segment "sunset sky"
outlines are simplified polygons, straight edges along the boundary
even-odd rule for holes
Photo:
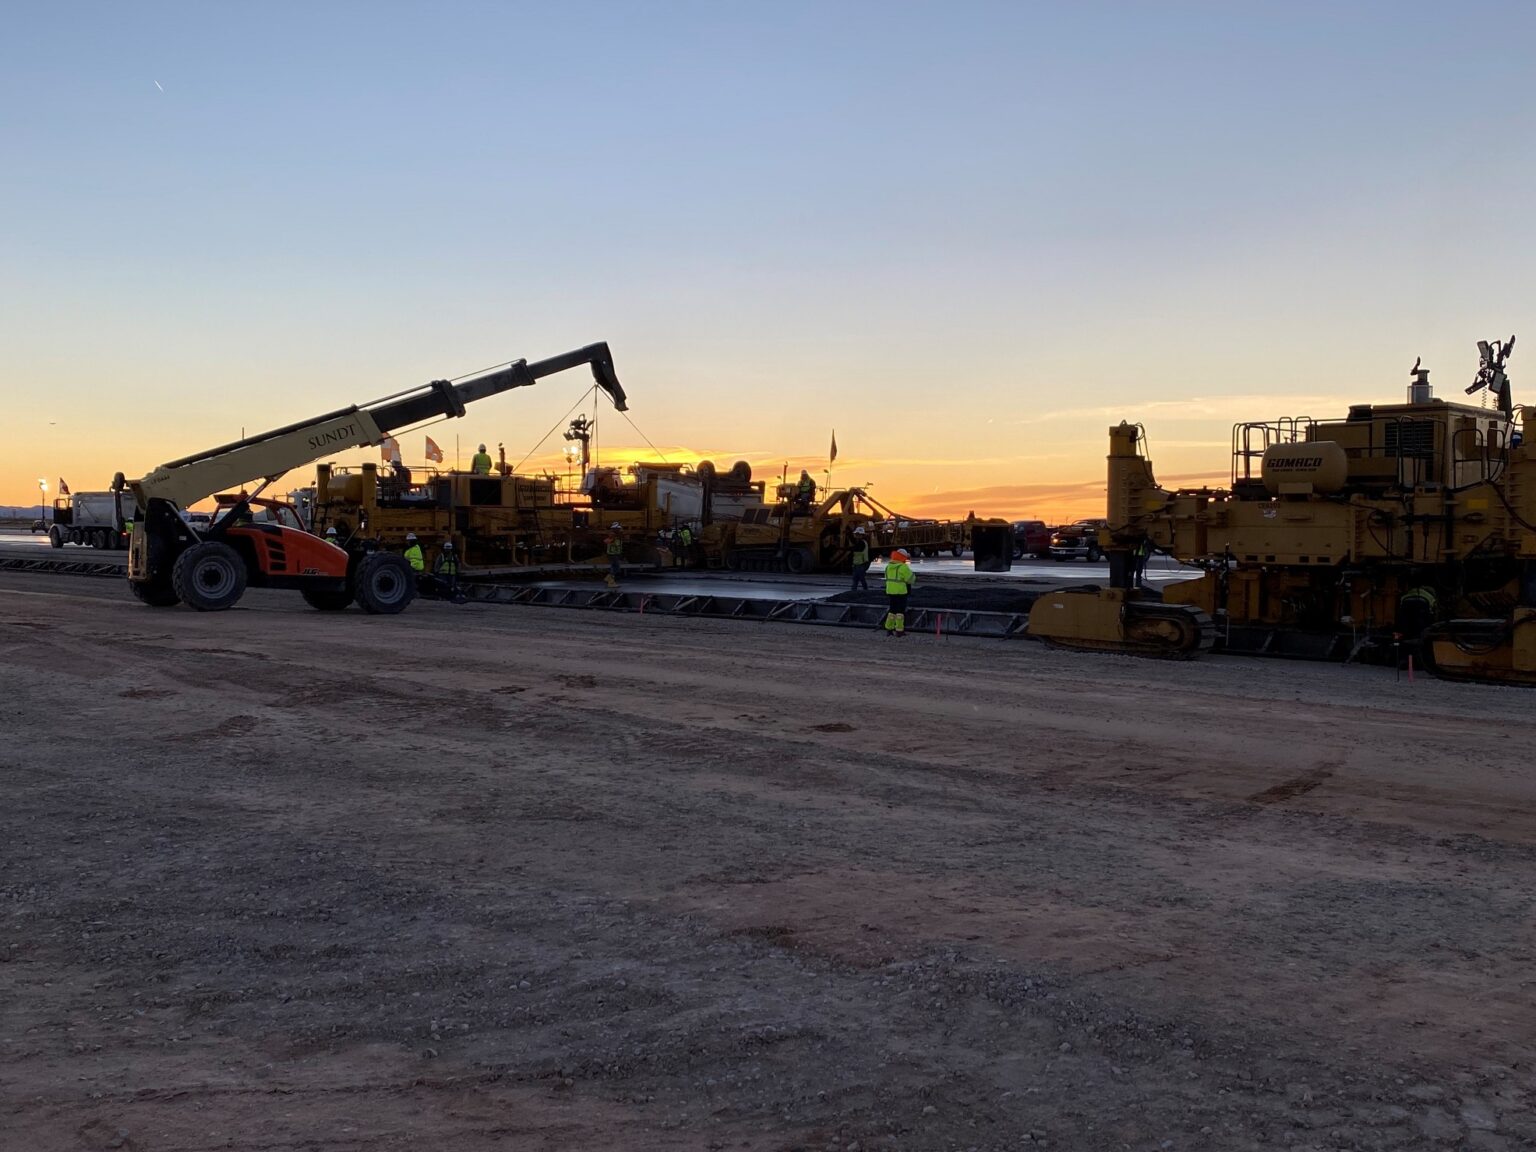
[[[1123,417],[1144,422],[1164,482],[1224,481],[1233,421],[1341,411],[1351,401],[1399,399],[1421,354],[1441,395],[1458,394],[1475,372],[1475,340],[1526,332],[1536,309],[1536,103],[1530,58],[1536,6],[1465,3],[819,3],[45,4],[14,0],[0,42],[3,245],[0,249],[0,504],[35,502],[39,476],[84,490],[228,439],[440,377],[609,340],[639,429],[670,457],[823,469],[832,428],[841,447],[834,483],[861,483],[904,512],[1064,518],[1101,512],[1106,428]],[[590,378],[575,372],[487,402],[433,433],[444,446],[501,441],[517,460],[580,398]],[[641,437],[611,412],[603,426],[605,463],[652,455]],[[1510,365],[1521,400],[1524,353]]]

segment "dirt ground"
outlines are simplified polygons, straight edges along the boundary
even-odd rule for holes
[[[700,1149],[1514,1149],[1535,1147],[1536,799],[1531,692],[1394,679],[1393,671],[1216,658],[1185,665],[1054,652],[1024,641],[886,639],[863,631],[432,603],[395,618],[310,613],[295,596],[256,593],[222,616],[139,607],[112,581],[0,576],[0,1146],[9,1149]]]

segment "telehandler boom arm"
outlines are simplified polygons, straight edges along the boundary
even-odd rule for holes
[[[627,410],[626,395],[617,378],[608,344],[599,343],[529,364],[525,359],[455,384],[442,379],[365,407],[351,406],[163,464],[139,480],[128,482],[142,509],[154,498],[185,508],[220,491],[260,479],[268,479],[349,448],[381,444],[391,432],[436,417],[463,417],[466,405],[584,364],[590,364],[596,384],[608,394],[619,411]]]

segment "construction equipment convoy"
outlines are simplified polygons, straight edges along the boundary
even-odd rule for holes
[[[1061,591],[1040,597],[1030,614],[1029,635],[1066,647],[1192,658],[1219,645],[1226,651],[1330,659],[1397,653],[1405,643],[1437,674],[1453,679],[1536,685],[1536,409],[1513,407],[1505,364],[1515,342],[1479,342],[1480,368],[1467,393],[1484,392],[1492,408],[1434,399],[1426,372],[1415,363],[1406,403],[1353,405],[1342,419],[1289,418],[1234,426],[1231,488],[1167,489],[1156,484],[1142,426],[1123,423],[1109,430],[1108,522],[1099,537],[1110,562],[1110,587]],[[1164,585],[1161,597],[1134,586],[1134,558],[1147,546],[1205,571],[1196,579]],[[1435,623],[1419,638],[1406,633],[1400,610],[1408,594],[1434,606]]]
[[[723,469],[706,459],[694,465],[640,461],[625,469],[594,465],[589,451],[596,424],[583,414],[565,432],[580,479],[579,489],[563,490],[552,475],[520,475],[507,465],[504,452],[490,475],[448,470],[418,474],[367,463],[353,469],[318,464],[314,488],[291,494],[308,512],[313,532],[334,528],[344,541],[365,523],[368,537],[387,550],[401,550],[413,534],[429,559],[450,541],[470,574],[492,577],[524,573],[532,568],[577,564],[604,559],[605,540],[612,525],[619,527],[627,561],[649,563],[671,558],[657,547],[661,531],[687,525],[696,537],[686,559],[703,567],[807,572],[846,569],[855,527],[862,527],[876,557],[899,545],[919,555],[960,554],[970,538],[970,523],[900,517],[860,489],[836,490],[817,502],[801,501],[796,485],[779,483],[771,496],[745,460]]]
[[[371,613],[394,613],[403,610],[417,593],[413,573],[403,556],[381,550],[366,524],[358,524],[344,547],[328,543],[294,523],[255,519],[250,509],[262,490],[288,471],[350,448],[378,445],[393,432],[439,418],[464,416],[466,405],[584,364],[590,365],[595,381],[621,411],[627,406],[607,345],[600,343],[530,364],[525,360],[457,382],[441,380],[365,405],[341,409],[167,463],[136,481],[114,481],[114,491],[130,490],[136,502],[128,565],[129,585],[137,599],[155,607],[184,603],[201,610],[221,610],[236,603],[248,585],[296,589],[317,610],[340,610],[355,601]],[[214,494],[252,481],[261,481],[257,491],[225,508],[209,527],[195,528],[184,509]]]
[[[1406,644],[1439,676],[1536,685],[1536,409],[1513,407],[1505,365],[1515,341],[1479,342],[1481,365],[1468,393],[1485,391],[1493,407],[1436,400],[1417,362],[1405,404],[1356,404],[1340,419],[1289,418],[1234,426],[1230,488],[1164,489],[1155,480],[1142,426],[1122,423],[1109,430],[1108,518],[1096,541],[1109,563],[1109,585],[1049,592],[1032,607],[1027,634],[1069,648],[1181,657],[1214,649],[1337,660],[1398,651]],[[620,412],[627,406],[606,345],[598,344],[531,364],[524,361],[456,383],[440,381],[360,407],[343,409],[168,463],[133,483],[114,482],[115,524],[132,523],[129,586],[146,604],[226,609],[251,585],[295,588],[316,608],[335,611],[355,601],[371,612],[400,612],[416,594],[415,580],[405,558],[387,549],[421,525],[440,542],[459,536],[479,564],[525,564],[562,547],[569,562],[582,535],[619,522],[647,548],[656,530],[680,521],[696,524],[698,556],[712,567],[812,571],[842,568],[859,528],[877,556],[899,546],[928,555],[976,546],[979,567],[1006,569],[1012,548],[1006,521],[914,521],[899,516],[856,487],[807,498],[792,485],[779,485],[773,501],[743,463],[720,475],[712,466],[636,465],[633,484],[584,462],[581,504],[559,502],[553,477],[516,477],[503,461],[496,475],[438,474],[418,486],[404,469],[383,477],[374,465],[355,473],[319,466],[314,527],[336,526],[346,546],[329,544],[258,500],[260,491],[285,472],[345,449],[380,444],[393,430],[463,413],[466,404],[586,363]],[[1203,576],[1147,591],[1136,578],[1137,563],[1151,549],[1203,570]],[[255,479],[261,487],[229,505],[206,527],[184,511],[190,504]],[[1433,605],[1428,629],[1407,628],[1403,605]],[[135,497],[131,517],[121,501],[125,489]]]
[[[602,555],[610,524],[619,523],[631,560],[651,559],[659,530],[674,525],[740,517],[746,509],[762,506],[762,481],[753,481],[745,461],[719,474],[708,460],[694,466],[642,462],[629,466],[627,479],[613,467],[592,467],[583,450],[580,490],[562,491],[553,475],[519,475],[502,459],[489,476],[453,470],[403,477],[369,462],[351,469],[318,464],[315,487],[291,494],[310,511],[312,529],[318,533],[333,527],[344,541],[363,523],[383,548],[402,548],[407,534],[414,534],[429,558],[451,541],[467,568],[480,577],[514,574],[539,566],[579,564]]]

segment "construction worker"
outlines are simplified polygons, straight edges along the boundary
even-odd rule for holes
[[[1418,641],[1426,630],[1435,622],[1438,614],[1438,599],[1434,589],[1426,585],[1419,585],[1410,589],[1402,595],[1399,601],[1395,631],[1405,640]]]
[[[328,526],[324,534],[324,538],[328,543],[339,546],[339,541],[337,531],[334,526]]]
[[[796,488],[796,507],[802,511],[809,511],[815,495],[816,485],[814,481],[806,470],[802,470]]]
[[[909,556],[903,548],[896,548],[890,554],[885,571],[885,589],[888,600],[888,610],[884,625],[887,636],[899,638],[905,635],[905,610],[909,592],[915,583],[915,577],[909,563]]]
[[[605,540],[605,550],[609,565],[609,573],[604,582],[610,587],[617,587],[621,572],[624,549],[624,543],[622,535],[622,527],[617,521],[610,525],[610,531]]]
[[[861,526],[854,529],[850,553],[852,568],[852,591],[868,590],[867,573],[871,563],[871,551],[865,528]]]
[[[482,475],[491,475],[493,467],[493,462],[484,443],[480,443],[472,461],[471,470],[473,474]]]
[[[1151,545],[1148,538],[1142,537],[1133,548],[1131,554],[1131,565],[1130,582],[1132,587],[1139,588],[1144,586],[1144,572],[1151,553]]]
[[[693,532],[689,525],[685,524],[677,532],[678,548],[674,554],[675,558],[674,565],[686,567],[689,561],[693,542]]]
[[[450,541],[445,541],[433,567],[434,583],[439,594],[445,595],[455,603],[463,603],[464,597],[459,587],[460,562],[454,544]]]
[[[408,533],[406,537],[406,547],[403,554],[418,580],[425,574],[425,564],[423,552],[419,544],[417,536],[413,533]]]

